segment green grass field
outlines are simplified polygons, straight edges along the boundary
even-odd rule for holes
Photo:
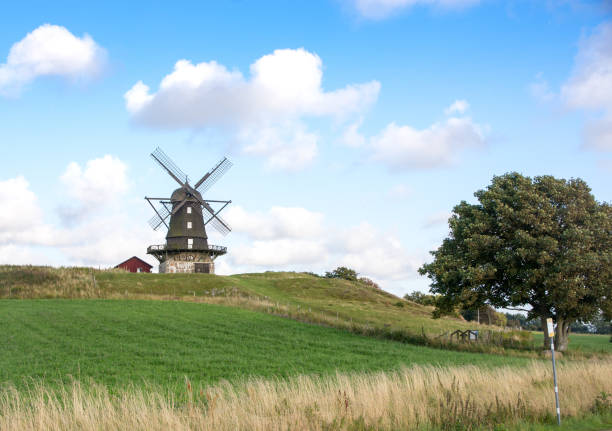
[[[576,351],[580,351],[590,353],[612,353],[612,342],[610,342],[610,335],[588,334],[570,334],[569,350]],[[543,345],[543,334],[540,332],[534,332],[533,335],[534,342],[538,345]]]
[[[431,308],[415,304],[362,284],[299,273],[271,273],[218,276],[202,274],[133,274],[117,271],[97,271],[86,268],[0,267],[0,395],[7,396],[0,403],[0,418],[22,418],[21,403],[51,393],[64,393],[57,406],[69,406],[70,393],[59,391],[61,385],[68,389],[73,380],[92,388],[100,384],[114,396],[139,391],[157,394],[169,403],[171,414],[183,421],[195,394],[200,411],[194,430],[207,421],[216,401],[208,391],[238,389],[234,412],[248,397],[274,421],[282,417],[282,406],[303,402],[304,391],[291,392],[299,382],[311,381],[306,390],[328,397],[328,404],[335,406],[349,378],[357,386],[365,384],[364,405],[373,415],[397,415],[384,395],[397,388],[394,380],[373,400],[370,390],[383,381],[372,372],[397,370],[410,365],[433,365],[445,368],[425,370],[438,377],[427,396],[440,396],[448,402],[448,391],[440,382],[438,373],[448,373],[454,385],[457,377],[472,372],[468,384],[485,374],[500,371],[512,376],[505,381],[522,381],[522,390],[534,396],[528,405],[543,404],[535,417],[525,416],[523,422],[493,428],[507,431],[548,430],[549,406],[532,392],[542,386],[531,377],[538,367],[549,371],[549,362],[538,358],[538,349],[523,351],[482,345],[483,349],[497,354],[477,353],[478,344],[438,345],[436,349],[384,339],[388,334],[428,334],[424,339],[437,340],[436,335],[456,329],[493,329],[453,318],[431,319]],[[571,334],[570,349],[588,354],[567,355],[559,360],[560,369],[579,364],[571,378],[563,374],[563,386],[577,385],[571,396],[584,393],[583,381],[595,382],[588,398],[573,398],[581,407],[573,413],[579,416],[590,410],[595,396],[603,390],[610,394],[605,353],[612,353],[608,336]],[[609,415],[569,419],[562,429],[599,430],[609,420]],[[122,424],[136,417],[166,417],[164,406],[132,404]],[[63,413],[51,421],[49,413],[57,408],[42,402],[32,412],[48,419],[48,429],[56,429],[66,418]],[[113,422],[113,409],[95,403],[104,399],[101,394],[91,406],[96,417]],[[348,405],[362,399],[344,392],[341,413],[334,411],[334,420],[345,421]],[[82,407],[65,411],[78,429],[82,423]],[[505,385],[494,386],[481,408],[493,408],[488,404]],[[313,420],[311,406],[306,404],[297,415],[307,421]],[[416,393],[411,385],[400,397],[408,400]],[[240,419],[250,423],[253,413],[246,409]],[[532,343],[541,346],[542,334],[534,333]],[[285,389],[292,393],[290,401],[278,395]],[[185,379],[201,391],[189,391]],[[510,394],[505,401],[520,408]],[[486,385],[502,378],[485,377]],[[353,429],[350,421],[337,429]],[[333,377],[337,371],[353,377]],[[105,429],[102,425],[91,425],[89,429]],[[119,412],[125,405],[116,399]],[[454,368],[471,364],[478,368]],[[246,380],[259,376],[266,381]],[[19,391],[3,390],[14,385]],[[404,341],[420,343],[408,336]],[[482,385],[470,389],[480,393]],[[469,349],[473,352],[446,349]],[[412,376],[418,369],[407,371]],[[223,419],[229,421],[233,413]]]
[[[57,269],[46,267],[0,266],[0,298],[44,298],[65,297],[69,298],[92,297],[132,298],[136,295],[162,296],[176,298],[210,298],[216,296],[238,295],[264,299],[292,309],[308,310],[341,320],[407,331],[420,334],[423,330],[434,337],[445,331],[473,328],[472,324],[450,317],[431,319],[432,308],[406,301],[382,290],[377,290],[362,284],[339,279],[328,279],[304,273],[282,272],[272,272],[226,276],[203,274],[138,274],[119,271],[92,271],[86,268],[69,268]]]
[[[339,371],[389,370],[412,364],[455,365],[469,364],[487,366],[529,363],[527,359],[426,348],[360,336],[330,328],[306,324],[270,315],[223,306],[166,301],[78,300],[0,300],[0,307],[0,380],[21,386],[26,379],[42,380],[50,384],[69,381],[71,377],[84,381],[90,379],[114,387],[145,381],[170,388],[184,387],[185,377],[201,383],[212,383],[221,379],[238,380],[249,376],[280,377],[301,374],[327,374]]]

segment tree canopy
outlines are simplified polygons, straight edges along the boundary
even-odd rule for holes
[[[434,258],[433,262],[423,265],[419,271],[431,279],[431,293],[443,295],[435,304],[440,311],[449,311],[457,307],[474,308],[487,304],[493,306],[527,311],[529,316],[544,319],[552,316],[557,325],[556,340],[557,349],[566,350],[570,324],[578,320],[588,321],[601,311],[609,318],[612,313],[612,213],[610,204],[597,202],[587,184],[581,179],[557,179],[551,176],[529,178],[515,172],[495,177],[488,187],[475,193],[478,203],[472,204],[463,201],[456,206],[449,221],[450,233],[437,250],[431,252]]]

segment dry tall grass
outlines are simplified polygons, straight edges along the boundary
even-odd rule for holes
[[[554,409],[554,397],[550,367],[540,362],[525,368],[482,369],[475,367],[448,368],[414,367],[391,373],[344,375],[324,378],[303,376],[284,381],[276,380],[252,380],[237,386],[226,383],[202,389],[192,388],[187,380],[185,399],[178,400],[165,396],[158,390],[129,389],[110,394],[105,387],[93,385],[85,387],[77,383],[64,391],[54,392],[35,386],[27,393],[19,393],[15,389],[3,391],[0,396],[0,429],[23,430],[252,430],[322,430],[469,429],[524,419],[539,420],[552,416]],[[561,408],[564,415],[574,416],[589,412],[600,393],[612,393],[612,361],[593,361],[563,364],[559,371]]]

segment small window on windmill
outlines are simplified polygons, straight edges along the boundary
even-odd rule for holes
[[[187,243],[188,249],[192,249],[193,247],[193,238],[188,238],[188,245]]]
[[[187,223],[187,229],[192,229],[192,223],[193,222],[189,221]]]
[[[188,205],[186,212],[188,213],[186,214],[191,214],[192,210],[193,209],[189,206]]]

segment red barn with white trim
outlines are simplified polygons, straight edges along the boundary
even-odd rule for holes
[[[135,256],[134,256],[114,267],[116,268],[121,268],[133,273],[142,272],[150,273],[152,266],[143,260]]]

